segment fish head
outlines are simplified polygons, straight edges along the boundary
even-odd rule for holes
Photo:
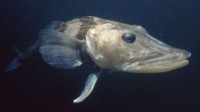
[[[112,23],[107,23],[102,25],[96,26],[96,28],[90,30],[88,35],[86,39],[86,42],[88,46],[88,51],[94,62],[102,68],[110,69],[112,70],[128,72],[143,73],[157,73],[169,71],[186,66],[190,62],[186,59],[191,56],[191,53],[185,50],[175,48],[160,41],[151,36],[143,27],[136,25],[130,25],[119,23],[114,23],[110,22]]]

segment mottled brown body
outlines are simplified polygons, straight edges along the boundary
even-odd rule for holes
[[[86,36],[87,33],[90,28],[94,28],[97,24],[98,26],[98,21],[96,21],[95,22],[94,17],[83,17],[81,18],[75,19],[71,21],[65,22],[64,22],[56,27],[56,29],[57,31],[65,33],[75,38],[75,39],[84,40],[85,40]]]
[[[158,64],[159,65],[154,67],[155,63],[151,63],[158,61],[158,63],[163,59],[176,59],[181,60],[191,55],[185,51],[174,48],[168,45],[161,42],[149,35],[145,29],[140,26],[134,25],[130,25],[112,21],[99,18],[91,16],[86,16],[88,17],[83,17],[75,19],[67,22],[63,22],[55,27],[55,30],[63,33],[67,35],[71,38],[76,39],[82,41],[85,45],[87,51],[94,62],[100,67],[106,69],[110,69],[119,71],[136,72],[144,72],[151,73],[168,71],[174,69],[187,65],[188,61],[184,61],[178,64],[177,63],[170,67],[172,61],[166,62],[161,62],[166,66],[159,66],[163,64]],[[135,43],[129,44],[122,41],[121,37],[125,33],[131,33],[135,35],[136,39]],[[177,57],[175,56],[177,52],[182,56]],[[172,54],[171,55],[167,57],[168,54]],[[180,57],[182,59],[177,59]]]
[[[81,65],[87,64],[91,66],[99,66],[97,67],[90,67],[95,69],[89,75],[84,88],[79,97],[74,100],[74,103],[78,103],[81,102],[90,95],[101,73],[102,69],[121,71],[135,73],[157,73],[169,71],[185,66],[190,62],[186,59],[191,56],[191,53],[185,50],[175,48],[164,43],[156,39],[149,34],[143,27],[136,25],[130,25],[103,19],[96,17],[88,16],[74,19],[70,21],[64,22],[57,21],[53,22],[46,28],[40,32],[40,39],[23,54],[16,50],[18,52],[18,56],[10,63],[6,69],[8,71],[14,70],[15,68],[19,67],[21,60],[30,55],[33,51],[38,50],[42,57],[45,62],[50,65],[56,68],[63,69],[70,69],[78,67]],[[93,63],[88,63],[91,61]]]

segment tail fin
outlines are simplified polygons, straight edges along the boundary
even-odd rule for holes
[[[21,63],[18,57],[16,57],[5,67],[4,71],[5,69],[6,72],[14,70],[20,66],[21,64]]]
[[[23,53],[21,52],[14,46],[14,48],[16,52],[17,56],[6,66],[4,70],[7,72],[10,71],[14,70],[20,66],[21,64],[21,60],[25,57]]]

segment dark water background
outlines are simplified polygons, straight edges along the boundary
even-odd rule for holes
[[[200,112],[200,66],[199,62],[200,56],[200,0],[113,0],[0,0],[0,66],[1,70],[0,79],[0,112]],[[79,104],[73,104],[72,100],[79,95],[83,87],[89,71],[82,68],[71,71],[59,70],[51,67],[43,62],[40,57],[31,58],[30,60],[26,60],[20,68],[10,73],[3,73],[2,68],[15,56],[15,52],[11,45],[14,45],[22,51],[36,41],[38,37],[38,32],[46,26],[50,22],[54,20],[66,21],[74,18],[89,15],[95,16],[131,24],[137,24],[145,27],[150,34],[156,38],[175,47],[185,49],[191,51],[192,55],[189,66],[173,71],[160,74],[137,74],[123,73],[103,74],[98,81],[92,94],[83,102]]]

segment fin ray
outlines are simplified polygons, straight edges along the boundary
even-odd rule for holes
[[[82,62],[77,54],[78,53],[74,50],[70,48],[64,46],[56,45],[45,45],[41,46],[39,50],[42,55],[43,60],[50,65],[56,68],[65,69],[74,68],[79,66],[83,63]]]
[[[93,73],[91,73],[88,77],[86,81],[85,87],[84,87],[83,91],[82,91],[80,96],[73,101],[75,103],[80,103],[81,102],[89,96],[93,90],[94,87],[98,79],[98,76],[100,75]]]
[[[46,29],[52,29],[52,30],[59,25],[63,23],[64,22],[58,21],[54,21],[50,22],[47,26]]]
[[[16,48],[16,46],[13,46],[13,47],[15,51],[17,56],[8,63],[10,64],[6,65],[6,66],[4,70],[4,71],[9,72],[7,71],[12,71],[18,68],[18,66],[19,68],[21,64],[21,60],[25,58],[25,56],[21,51]]]
[[[81,41],[73,39],[73,38],[66,34],[61,32],[49,29],[46,29],[42,30],[39,34],[39,35],[41,38],[42,45],[47,44],[54,44],[66,46],[73,48],[75,48],[81,44]]]
[[[66,69],[73,68],[80,66],[82,63],[79,52],[79,50],[78,50],[82,43],[78,40],[73,39],[73,38],[66,34],[55,30],[53,27],[55,27],[57,22],[51,24],[54,24],[49,26],[52,28],[49,28],[42,30],[39,34],[41,38],[41,44],[39,48],[39,51],[42,55],[43,60],[50,65],[56,68]]]
[[[21,64],[21,63],[18,57],[16,57],[5,67],[4,71],[5,69],[6,72],[14,70],[20,66]]]

